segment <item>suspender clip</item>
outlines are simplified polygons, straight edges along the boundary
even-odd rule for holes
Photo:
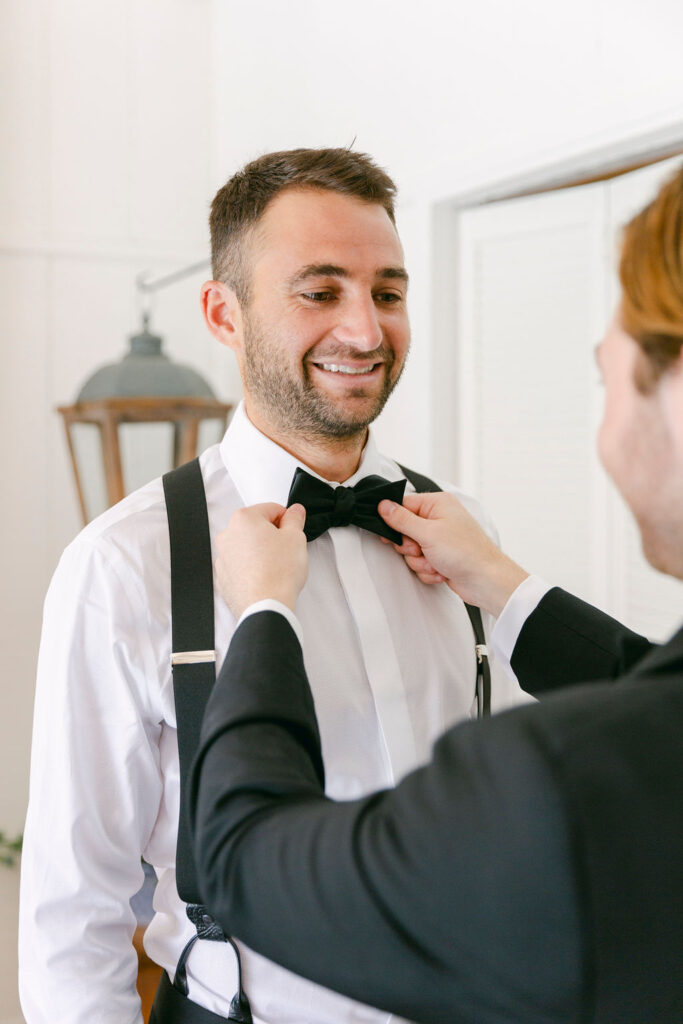
[[[203,651],[198,651],[176,652],[171,654],[171,666],[207,663],[216,663],[216,654],[215,650],[205,650]]]

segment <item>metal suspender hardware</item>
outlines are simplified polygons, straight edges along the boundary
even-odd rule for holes
[[[204,710],[215,681],[215,661],[213,574],[210,535],[205,492],[199,461],[196,459],[166,474],[163,479],[168,518],[171,556],[172,664],[180,769],[180,810],[176,860],[177,886],[179,895],[187,904],[186,911],[196,930],[181,954],[172,984],[184,995],[188,995],[186,964],[191,950],[198,939],[226,942],[231,945],[237,958],[238,990],[231,1002],[228,1020],[240,1024],[253,1024],[249,1002],[242,986],[241,962],[238,948],[202,903],[197,880],[189,826],[189,773],[198,746]]]
[[[480,609],[465,602],[465,608],[470,619],[475,638],[475,652],[477,664],[475,690],[478,717],[490,716],[491,688],[490,668],[485,634]],[[399,468],[419,493],[436,493],[442,490],[434,481],[399,464]]]
[[[185,652],[176,652],[171,655],[171,663],[172,667],[178,665],[187,664],[216,663],[216,657],[215,651],[189,651]]]

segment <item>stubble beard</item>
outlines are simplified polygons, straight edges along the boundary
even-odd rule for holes
[[[385,365],[382,387],[369,405],[366,401],[362,412],[353,410],[350,402],[344,404],[340,397],[337,403],[312,383],[305,356],[302,362],[302,377],[292,376],[281,364],[281,345],[272,333],[265,330],[253,316],[245,315],[244,330],[244,363],[245,385],[253,399],[257,401],[273,426],[285,435],[332,441],[341,441],[357,437],[378,417],[402,375],[403,365],[396,377],[391,379],[396,357],[391,350],[381,349],[367,355],[368,359],[382,360]],[[351,350],[327,354],[330,360],[358,355]],[[357,389],[349,390],[349,399],[362,399],[366,393],[360,384]]]

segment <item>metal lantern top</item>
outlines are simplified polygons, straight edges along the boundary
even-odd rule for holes
[[[120,361],[99,367],[84,383],[75,402],[80,403],[110,398],[157,397],[198,397],[215,399],[215,394],[210,386],[199,373],[190,367],[175,363],[162,352],[162,338],[148,331],[149,321],[145,314],[141,333],[130,337],[130,348]]]

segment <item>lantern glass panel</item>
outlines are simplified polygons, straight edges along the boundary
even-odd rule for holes
[[[225,425],[223,420],[217,419],[205,419],[200,422],[198,436],[198,445],[197,452],[200,453],[210,446],[218,443],[222,440],[225,430]]]
[[[109,504],[104,471],[100,428],[96,424],[74,422],[71,426],[71,437],[78,469],[82,494],[88,520],[92,520],[106,510]]]
[[[125,492],[128,494],[163,474],[173,467],[173,451],[174,435],[173,424],[166,422],[158,423],[122,423],[119,428],[119,439]]]

